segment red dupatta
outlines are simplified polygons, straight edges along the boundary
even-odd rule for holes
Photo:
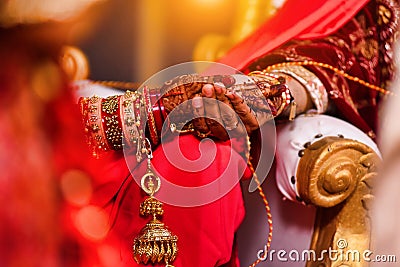
[[[369,0],[287,0],[277,14],[263,24],[253,33],[231,49],[228,53],[219,60],[219,62],[233,67],[237,69],[243,69],[253,61],[288,41],[292,39],[310,39],[323,37],[333,33],[342,26],[358,12]]]

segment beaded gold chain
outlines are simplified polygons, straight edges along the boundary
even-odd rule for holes
[[[252,164],[250,160],[249,159],[248,164],[248,165],[250,169],[253,174],[254,179],[257,185],[257,189],[261,198],[262,198],[265,208],[267,215],[267,220],[269,228],[268,230],[268,234],[265,253],[267,253],[269,250],[271,246],[272,240],[273,226],[272,219],[272,215],[270,206],[265,194],[261,186],[261,184],[259,180]],[[261,259],[257,259],[248,267],[254,267],[259,264],[262,260]]]
[[[379,92],[386,95],[390,95],[394,96],[395,94],[394,93],[383,88],[372,84],[366,81],[354,76],[348,74],[344,71],[337,68],[331,65],[324,63],[314,61],[310,60],[303,60],[305,61],[301,61],[283,62],[268,66],[267,68],[263,70],[263,72],[267,72],[271,70],[288,66],[315,66],[325,68],[331,70],[336,73],[344,77],[349,80],[356,82],[366,87]]]

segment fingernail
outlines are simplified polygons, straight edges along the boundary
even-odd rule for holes
[[[192,99],[192,104],[193,108],[202,108],[203,106],[203,102],[202,97],[197,96]]]
[[[213,85],[209,84],[207,84],[203,86],[203,92],[206,97],[212,97],[213,93],[213,87],[214,89]]]

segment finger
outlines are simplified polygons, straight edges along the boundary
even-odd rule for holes
[[[224,127],[227,132],[231,138],[233,137],[237,137],[245,135],[247,135],[246,129],[240,118],[233,108],[229,103],[229,105],[221,102],[218,103],[220,110],[220,112],[223,123],[225,127]]]
[[[205,120],[213,136],[215,136],[220,139],[225,140],[228,138],[221,116],[219,108],[218,101],[215,100],[216,96],[216,92],[214,86],[211,84],[205,84],[202,89],[204,109],[206,118]]]
[[[239,123],[239,119],[236,115],[232,106],[229,99],[225,95],[227,91],[226,88],[217,85],[213,85],[212,89],[211,84],[207,84],[202,87],[204,88],[203,89],[204,95],[211,98],[215,97],[218,101],[219,110],[221,119],[222,119],[222,124],[225,128],[227,131],[231,131],[237,128]],[[243,130],[243,128],[241,132],[245,132]]]
[[[203,97],[199,96],[195,96],[192,100],[192,105],[194,117],[192,121],[193,126],[194,128],[197,132],[200,137],[205,137],[211,134],[211,132],[206,122],[203,101]]]
[[[192,114],[191,116],[190,110],[192,110],[192,102],[187,100],[189,100],[193,98],[196,94],[196,90],[198,94],[200,92],[202,88],[202,84],[201,84],[197,82],[193,82],[189,83],[183,83],[179,85],[174,89],[173,90],[178,93],[176,96],[172,96],[174,97],[174,101],[178,103],[178,106],[175,107],[175,116],[180,115],[176,118],[178,118],[182,121],[188,121],[192,119]]]
[[[225,95],[227,91],[226,88],[220,87],[222,86],[214,85],[214,90],[217,101],[218,100],[228,105],[230,105],[230,103],[229,99]]]
[[[250,133],[254,130],[260,127],[256,117],[249,106],[247,105],[241,97],[236,94],[231,92],[226,92],[226,96],[230,101],[233,107],[240,118],[244,124],[248,133]]]
[[[233,109],[233,107],[230,100],[226,97],[227,89],[223,87],[217,86],[219,85],[214,85],[214,90],[216,98],[219,102],[220,105],[222,103]]]
[[[226,130],[227,130],[230,135],[234,134],[234,136],[238,136],[243,134],[246,133],[246,130],[242,123],[239,123],[240,119],[236,113],[231,103],[231,102],[226,95],[227,91],[226,88],[218,86],[219,85],[214,85],[215,94],[218,101],[218,103],[220,110],[221,117]]]
[[[212,84],[205,84],[202,88],[202,95],[205,97],[211,98],[215,98],[216,97],[214,87]]]
[[[192,82],[194,83],[186,84],[184,85],[185,91],[187,95],[188,99],[191,99],[200,93],[201,93],[202,88],[204,83],[198,82]]]
[[[205,110],[206,122],[213,136],[214,136],[222,140],[227,140],[229,137],[224,127],[225,127],[221,117],[221,114],[217,100],[213,98],[205,98],[207,97],[203,98],[204,110]]]

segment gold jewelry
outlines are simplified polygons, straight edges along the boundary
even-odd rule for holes
[[[261,71],[254,71],[248,74],[248,76],[251,76],[257,86],[262,92],[264,96],[265,96],[270,107],[273,115],[275,117],[279,116],[287,106],[291,107],[290,113],[293,113],[292,110],[293,105],[290,105],[294,99],[293,98],[289,89],[286,84],[285,78],[269,72],[265,70]],[[270,93],[274,91],[274,93]]]
[[[125,144],[132,147],[137,144],[137,141],[139,137],[139,130],[137,124],[135,113],[135,103],[136,99],[140,97],[137,92],[132,92],[128,90],[125,94],[120,97],[120,115],[122,127],[125,139]]]
[[[145,108],[147,112],[148,123],[148,127],[150,135],[151,140],[153,144],[158,144],[158,137],[155,120],[153,112],[153,108],[150,97],[150,93],[147,86],[144,86],[143,91],[144,96],[145,100]]]
[[[160,189],[161,181],[159,177],[154,172],[151,167],[152,152],[151,151],[150,142],[146,137],[148,162],[147,170],[141,179],[141,187],[149,196],[140,205],[140,214],[143,216],[152,216],[152,218],[141,231],[139,235],[134,239],[133,250],[133,257],[138,264],[146,264],[150,262],[154,263],[165,263],[166,267],[174,267],[169,263],[174,261],[177,255],[178,250],[177,245],[178,237],[169,231],[167,227],[161,221],[157,219],[157,216],[162,216],[164,212],[161,202],[154,198],[154,194]]]
[[[202,133],[202,132],[196,130],[196,132],[197,136],[201,138],[205,138],[209,137],[212,133],[210,130],[206,133]]]
[[[296,116],[297,103],[294,101],[293,100],[290,104],[289,118],[288,116],[289,121],[293,121]]]
[[[248,159],[248,166],[250,170],[253,174],[254,181],[256,182],[258,192],[264,204],[267,215],[267,222],[269,227],[268,230],[267,241],[265,247],[265,253],[269,253],[268,252],[271,246],[272,241],[273,229],[272,215],[270,206],[265,194],[261,186],[261,184],[259,180],[253,165],[251,162],[251,158],[249,153],[251,144],[249,138],[247,138],[247,144],[248,148],[247,151],[246,156]],[[248,267],[254,267],[263,261],[261,259],[257,259]]]
[[[101,99],[101,106],[103,122],[103,127],[105,130],[105,136],[109,147],[113,149],[113,150],[117,150],[122,149],[122,144],[123,134],[122,129],[119,122],[119,96],[110,96],[104,99]]]
[[[392,95],[392,96],[396,95],[392,92],[380,87],[367,82],[357,77],[348,74],[342,70],[328,64],[314,61],[310,60],[305,60],[303,61],[296,61],[279,63],[268,66],[264,71],[270,71],[273,69],[277,69],[288,66],[315,66],[324,68],[329,69],[338,74],[344,77],[349,80],[356,82],[366,87],[379,92],[386,95]]]
[[[277,68],[270,70],[273,73],[287,75],[292,78],[299,82],[303,87],[303,88],[307,90],[313,102],[318,113],[323,113],[327,110],[328,104],[328,96],[325,88],[323,84],[316,75],[302,66],[292,65],[294,66],[286,66],[281,68]]]
[[[394,93],[383,88],[369,83],[357,77],[350,75],[339,69],[328,64],[311,60],[303,60],[305,61],[300,61],[284,62],[271,65],[267,67],[264,71],[270,71],[270,70],[287,66],[307,66],[311,65],[329,69],[342,76],[350,80],[358,83],[371,89],[387,95],[395,95]],[[116,81],[92,81],[93,84],[98,84],[110,87],[122,89],[127,89],[136,90],[140,85],[139,83]],[[256,73],[257,71],[253,71]]]

